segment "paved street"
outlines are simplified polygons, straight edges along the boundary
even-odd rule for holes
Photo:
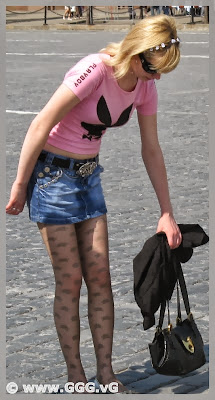
[[[156,374],[150,363],[148,347],[154,336],[154,327],[144,332],[142,325],[142,317],[133,295],[133,278],[132,261],[147,239],[155,233],[159,215],[158,204],[141,159],[137,119],[135,113],[131,120],[124,126],[110,130],[105,134],[100,155],[100,161],[105,170],[102,176],[108,211],[111,271],[115,306],[115,328],[113,358],[113,366],[120,380],[131,389],[142,394],[161,394],[208,393],[208,362],[199,370],[184,377],[168,377]],[[159,97],[158,122],[160,143],[165,157],[171,197],[177,223],[199,223],[208,234],[208,100],[209,37],[208,32],[177,32],[182,41],[182,56],[178,69],[164,76],[156,83]],[[17,382],[21,394],[23,384],[54,383],[64,384],[66,380],[66,370],[54,326],[52,314],[54,291],[54,280],[50,263],[36,227],[29,219],[26,207],[19,217],[7,216],[7,382]],[[61,82],[66,71],[82,57],[103,47],[108,42],[121,40],[126,32],[30,31],[7,32],[7,188],[8,196],[16,171],[21,146],[29,124]],[[208,245],[196,249],[190,261],[183,265],[192,310],[205,344],[205,351],[208,359],[209,348],[208,271]],[[96,373],[95,360],[87,316],[87,298],[85,285],[83,285],[80,310],[82,334],[81,343],[83,362],[89,379]],[[176,312],[176,301],[173,297],[171,309],[174,323]]]

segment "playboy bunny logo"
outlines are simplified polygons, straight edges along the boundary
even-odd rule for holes
[[[81,122],[82,127],[84,127],[88,132],[88,134],[85,134],[81,137],[84,139],[86,138],[91,141],[92,139],[96,139],[96,140],[100,139],[107,127],[113,127],[120,126],[126,123],[129,119],[130,114],[133,104],[132,104],[126,109],[122,112],[117,122],[113,125],[111,125],[112,121],[110,113],[105,99],[102,95],[98,101],[97,108],[97,113],[98,119],[104,124],[88,124],[90,123]]]

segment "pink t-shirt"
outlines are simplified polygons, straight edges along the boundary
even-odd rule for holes
[[[151,115],[157,112],[157,93],[154,80],[144,82],[139,79],[135,88],[132,92],[128,92],[121,89],[113,75],[112,67],[106,66],[102,61],[102,59],[111,57],[105,54],[93,54],[84,58],[80,61],[66,73],[63,83],[81,100],[71,111],[69,111],[66,115],[58,124],[54,126],[49,135],[47,142],[56,147],[71,152],[79,154],[87,154],[98,153],[100,148],[102,136],[108,128],[124,125],[130,118],[135,108],[140,113],[144,115]]]

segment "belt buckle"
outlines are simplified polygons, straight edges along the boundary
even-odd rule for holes
[[[88,162],[84,164],[78,169],[77,174],[81,176],[82,177],[84,177],[92,174],[94,171],[97,165],[97,163],[95,162]]]

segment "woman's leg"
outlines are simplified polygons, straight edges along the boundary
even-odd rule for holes
[[[114,309],[109,268],[109,255],[108,242],[107,223],[106,214],[100,217],[95,218],[76,224],[76,230],[83,274],[88,290],[88,316],[94,344],[97,361],[97,377],[100,383],[106,384],[116,380],[112,368],[111,358],[112,354],[113,331],[114,323]]]
[[[38,223],[38,225],[52,263],[56,282],[56,286],[54,304],[54,317],[57,331],[60,343],[67,366],[68,372],[68,380],[75,383],[80,381],[86,383],[86,379],[80,357],[80,333],[79,304],[80,292],[82,281],[82,273],[77,242],[75,227],[74,225],[47,225]]]

